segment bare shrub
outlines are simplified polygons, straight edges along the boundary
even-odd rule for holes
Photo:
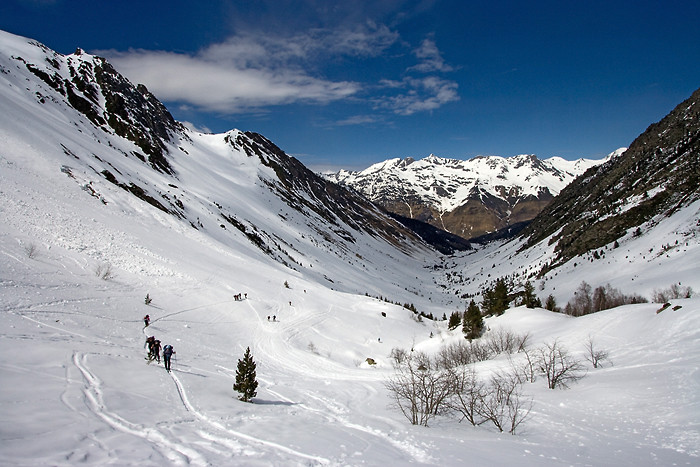
[[[522,352],[524,356],[523,362],[516,362],[509,356],[510,363],[514,374],[518,379],[520,383],[529,382],[535,382],[538,370],[536,363],[535,357],[529,348],[523,348]]]
[[[96,277],[106,281],[106,280],[110,280],[116,277],[113,271],[110,263],[101,263],[96,267],[95,272]]]
[[[517,428],[529,415],[532,405],[532,399],[524,396],[522,392],[522,385],[513,373],[495,373],[482,392],[482,396],[477,406],[477,410],[480,417],[491,422],[501,432],[506,431],[514,435]]]
[[[450,373],[452,391],[447,401],[447,407],[461,415],[461,420],[465,419],[474,426],[484,423],[486,420],[482,418],[482,410],[480,410],[480,406],[485,396],[485,384],[477,378],[476,373],[472,365],[467,366],[453,368]]]
[[[523,350],[527,344],[530,334],[520,335],[500,327],[499,329],[486,335],[486,343],[491,353],[495,354],[506,353],[511,354]]]
[[[585,370],[583,365],[575,358],[556,340],[553,343],[544,345],[538,349],[536,361],[536,365],[540,373],[547,378],[547,384],[550,389],[561,388],[567,388],[573,383],[579,380],[585,376]]]
[[[492,356],[491,350],[488,344],[484,343],[483,344],[480,340],[476,340],[469,343],[469,349],[472,355],[473,361],[477,362],[489,360]]]
[[[586,343],[586,360],[590,362],[594,368],[602,367],[604,362],[610,362],[609,356],[609,352],[607,350],[603,350],[596,348],[593,339],[590,335]]]
[[[389,356],[393,361],[394,366],[400,365],[404,363],[409,356],[409,352],[407,350],[394,347],[391,351]]]
[[[656,303],[666,303],[670,300],[675,299],[687,298],[691,298],[693,294],[692,288],[687,286],[682,286],[679,284],[673,284],[666,289],[660,290],[655,289],[652,295],[652,301]]]
[[[26,245],[24,249],[25,253],[29,259],[35,259],[38,254],[38,248],[35,243],[28,243],[30,244]]]
[[[428,422],[445,408],[445,402],[451,391],[451,384],[449,372],[441,368],[424,353],[417,352],[412,354],[401,364],[395,365],[395,374],[385,384],[393,401],[393,405],[414,425],[428,426]]]
[[[307,347],[308,351],[314,354],[319,355],[318,349],[316,348],[315,344],[311,341],[310,341]]]

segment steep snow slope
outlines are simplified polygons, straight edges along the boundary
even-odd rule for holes
[[[4,157],[11,166],[19,156],[37,171],[37,177],[60,176],[62,185],[68,181],[98,202],[109,217],[122,203],[188,235],[197,236],[198,229],[207,240],[227,245],[246,245],[244,257],[267,258],[287,265],[291,272],[305,268],[308,274],[341,290],[395,297],[404,294],[406,271],[421,267],[424,257],[433,253],[406,230],[365,201],[341,194],[333,198],[332,187],[310,187],[314,180],[302,178],[305,174],[289,176],[287,170],[296,170],[290,157],[269,153],[265,138],[235,130],[217,136],[190,132],[174,122],[166,140],[157,139],[164,155],[159,165],[149,164],[137,144],[117,134],[106,124],[98,125],[92,120],[100,118],[102,122],[130,117],[135,128],[137,111],[125,106],[116,117],[107,107],[90,103],[92,119],[75,109],[65,95],[85,78],[79,71],[108,66],[98,58],[84,53],[63,57],[36,43],[4,33],[3,38],[2,84],[3,114],[0,118]],[[352,263],[364,257],[362,274],[338,275],[329,265],[328,256]],[[373,258],[394,255],[409,266],[387,271],[383,263],[374,263]],[[113,89],[94,85],[95,100],[99,105]],[[364,286],[374,283],[363,276],[387,279],[388,289]],[[81,249],[81,240],[72,235],[61,235],[63,241]],[[123,90],[114,93],[118,101],[129,92]],[[143,129],[143,139],[152,136],[153,129]],[[159,212],[151,213],[150,205],[158,208]],[[91,90],[90,83],[79,86]]]

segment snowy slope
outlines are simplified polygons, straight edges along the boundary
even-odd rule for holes
[[[448,264],[476,282],[485,268],[496,277],[551,254],[543,244],[524,255],[516,255],[517,244],[491,245],[461,256],[443,259],[419,243],[390,244],[384,237],[354,228],[336,219],[334,225],[315,211],[295,209],[268,188],[276,173],[229,142],[246,135],[235,130],[224,135],[182,134],[167,144],[174,176],[130,155],[140,149],[132,142],[100,128],[63,102],[45,82],[34,79],[12,55],[43,64],[47,55],[23,39],[4,34],[0,38],[0,262],[0,355],[0,464],[14,466],[55,465],[495,465],[695,465],[700,455],[700,392],[696,361],[700,348],[700,300],[673,301],[682,308],[656,313],[659,304],[628,306],[576,319],[539,310],[513,309],[486,322],[493,332],[502,327],[532,335],[532,346],[558,339],[579,355],[589,334],[610,352],[614,364],[594,371],[568,391],[550,391],[540,379],[524,388],[535,404],[519,435],[504,435],[486,426],[474,428],[449,417],[438,417],[430,428],[414,427],[392,407],[384,383],[392,373],[389,351],[394,347],[432,352],[462,338],[459,331],[447,332],[444,322],[418,321],[405,308],[363,295],[382,296],[439,316],[464,306],[434,264]],[[617,251],[629,250],[626,264],[619,255],[604,277],[600,265],[570,267],[546,282],[546,289],[568,294],[582,280],[610,277],[663,288],[682,274],[699,291],[696,233],[697,205],[660,223],[642,237],[629,238]],[[237,361],[250,346],[260,385],[253,404],[241,403],[232,389]],[[149,334],[175,346],[177,352],[171,373],[144,360],[144,340]],[[675,233],[690,243],[652,260],[638,258],[650,242]],[[136,183],[171,212],[164,211],[99,175],[107,168],[124,183]],[[240,222],[276,248],[274,254],[265,253],[221,214]],[[483,376],[510,363],[503,355],[476,367]],[[142,316],[151,315],[151,326],[143,329]],[[232,300],[237,293],[247,294],[243,301]],[[97,277],[109,267],[110,278]]]

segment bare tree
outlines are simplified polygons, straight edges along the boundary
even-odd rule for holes
[[[394,366],[402,364],[409,356],[408,351],[404,349],[395,347],[391,351],[389,357],[393,360]]]
[[[110,263],[101,263],[96,267],[95,271],[95,275],[99,278],[103,280],[109,280],[114,279],[115,275],[113,271],[112,272],[112,267]]]
[[[529,334],[521,335],[505,329],[503,328],[498,328],[498,329],[486,335],[486,344],[489,348],[490,352],[494,354],[506,353],[510,354],[521,351],[526,346],[529,339]]]
[[[472,365],[467,366],[455,367],[450,370],[451,386],[452,390],[447,402],[449,408],[462,415],[462,419],[466,419],[470,423],[475,426],[483,423],[487,420],[482,418],[480,406],[485,396],[485,384],[477,378],[476,373]]]
[[[585,370],[581,362],[576,359],[556,340],[550,344],[546,344],[538,349],[537,366],[541,374],[547,378],[548,387],[551,389],[560,388],[568,388],[569,385],[579,380],[585,376]]]
[[[403,363],[395,365],[395,374],[385,384],[393,400],[394,404],[413,425],[419,425],[428,426],[428,422],[445,408],[445,402],[451,391],[449,372],[441,368],[424,353],[417,352],[410,355]]]
[[[522,386],[517,377],[514,373],[496,373],[491,378],[489,383],[483,391],[481,399],[477,405],[479,416],[486,420],[491,421],[500,432],[506,431],[514,435],[516,430],[529,415],[532,405],[532,399],[525,397],[522,393]]]
[[[35,243],[29,243],[29,244],[25,246],[24,250],[28,258],[33,259],[38,255],[38,249]]]
[[[522,352],[524,356],[524,361],[516,362],[509,354],[509,360],[514,373],[518,379],[520,383],[529,382],[535,382],[536,378],[537,370],[535,358],[532,351],[527,348],[523,348]]]
[[[590,335],[586,343],[586,360],[592,364],[593,368],[597,368],[603,365],[603,362],[607,361],[610,362],[609,356],[609,352],[606,350],[602,350],[595,348],[594,340]]]

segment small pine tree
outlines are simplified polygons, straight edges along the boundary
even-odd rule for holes
[[[256,365],[250,353],[250,348],[248,347],[245,352],[243,359],[239,359],[238,362],[236,374],[236,381],[233,387],[234,390],[240,393],[239,400],[246,402],[250,402],[252,398],[256,396],[257,392],[256,391],[258,384],[256,380]]]
[[[559,312],[561,311],[557,305],[555,297],[551,294],[547,297],[547,298],[545,302],[545,309],[555,312]]]
[[[483,300],[482,305],[483,315],[502,315],[508,307],[509,303],[509,289],[508,285],[504,279],[497,279],[495,286],[491,289],[486,289],[482,294]]]
[[[535,288],[531,282],[527,281],[524,287],[524,291],[522,297],[522,305],[524,305],[528,308],[534,308],[537,306],[542,306],[535,294]]]
[[[462,330],[466,338],[470,340],[480,337],[483,332],[484,324],[480,309],[473,299],[471,300],[466,312],[464,314],[462,328]]]

